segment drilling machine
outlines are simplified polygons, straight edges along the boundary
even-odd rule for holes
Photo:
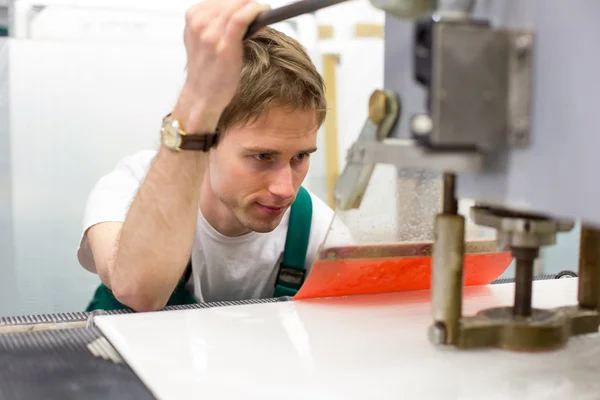
[[[600,33],[594,17],[600,14],[600,3],[593,1],[565,2],[561,0],[508,0],[402,1],[372,0],[373,5],[385,10],[385,88],[374,92],[369,101],[369,116],[359,136],[348,152],[348,163],[336,185],[336,206],[343,210],[359,207],[375,163],[391,164],[402,170],[423,170],[439,172],[443,178],[441,211],[435,216],[432,270],[432,323],[428,332],[432,344],[462,348],[493,347],[522,351],[552,350],[565,346],[569,337],[598,331],[600,224],[600,189],[591,183],[592,171],[600,169],[593,132],[600,124],[600,114],[593,109],[599,88],[600,51],[595,42]],[[476,201],[469,214],[475,224],[496,229],[498,246],[511,251],[516,263],[514,306],[486,309],[473,316],[462,316],[463,267],[465,250],[465,218],[456,210],[459,197]],[[549,309],[532,308],[533,263],[542,247],[555,244],[557,234],[574,230],[576,219],[582,223],[578,273],[578,305]]]

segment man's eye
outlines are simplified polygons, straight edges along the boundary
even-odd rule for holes
[[[254,158],[260,161],[266,161],[271,159],[271,155],[267,154],[258,154],[253,156],[255,157]]]
[[[309,154],[307,153],[301,153],[296,156],[296,158],[299,160],[303,160],[304,158],[308,158],[309,156]]]

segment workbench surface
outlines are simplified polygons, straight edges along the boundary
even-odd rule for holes
[[[434,348],[427,339],[427,328],[431,322],[428,290],[399,293],[212,308],[204,309],[96,317],[96,324],[158,399],[186,399],[196,397],[226,399],[445,399],[521,399],[599,399],[600,394],[600,336],[596,334],[575,338],[562,350],[540,354],[516,353],[499,350],[460,351]],[[533,286],[534,306],[542,308],[576,304],[577,278],[535,281]],[[512,304],[514,283],[465,288],[463,309],[465,316],[486,307]]]

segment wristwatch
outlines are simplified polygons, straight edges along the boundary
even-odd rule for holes
[[[219,133],[218,127],[215,132],[205,133],[188,133],[182,130],[180,124],[176,119],[172,118],[171,113],[164,117],[161,129],[161,135],[162,143],[169,149],[174,151],[185,150],[194,150],[207,152],[218,143]]]

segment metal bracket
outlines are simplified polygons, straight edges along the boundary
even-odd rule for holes
[[[473,206],[470,211],[470,216],[475,224],[496,229],[499,246],[518,247],[539,247],[552,245],[556,243],[556,237],[557,233],[568,232],[574,228],[576,222],[569,220],[558,220],[536,215],[527,215],[501,209],[482,206]]]
[[[399,169],[425,169],[430,171],[441,172],[449,170],[460,172],[475,172],[483,170],[484,159],[482,154],[472,151],[457,151],[439,152],[420,147],[415,140],[397,139],[386,139],[380,142],[356,142],[349,151],[348,160],[353,163],[368,164],[382,163],[395,165]]]
[[[532,66],[534,38],[532,32],[515,30],[506,32],[509,38],[508,65],[508,113],[507,118],[508,146],[515,148],[523,148],[529,146],[530,128],[532,75]]]
[[[366,143],[374,143],[388,136],[398,119],[400,112],[400,102],[394,92],[377,90],[371,96],[369,103],[369,115],[356,142],[351,147],[348,153],[347,163],[338,180],[335,187],[335,200],[337,209],[346,210],[360,207],[361,202],[375,167],[375,162],[365,163],[352,156],[356,149]]]
[[[376,164],[389,164],[394,165],[399,169],[428,170],[438,172],[452,171],[469,173],[481,171],[484,167],[484,155],[473,150],[437,151],[420,146],[418,142],[414,140],[387,138],[394,126],[400,114],[400,104],[396,95],[388,91],[376,91],[371,97],[369,104],[369,116],[358,138],[348,151],[347,156],[347,163],[336,185],[335,191],[336,207],[342,210],[347,210],[359,207]]]
[[[464,223],[459,215],[441,214],[437,217],[437,239],[434,245],[434,284],[432,288],[432,311],[434,322],[429,329],[429,340],[436,345],[449,345],[464,349],[471,348],[493,347],[519,351],[547,351],[563,347],[571,336],[597,332],[600,323],[599,302],[599,262],[600,231],[589,228],[582,228],[580,253],[578,305],[546,309],[532,308],[533,261],[538,257],[539,247],[555,244],[557,233],[571,230],[575,226],[572,221],[551,219],[540,215],[523,213],[506,209],[481,206],[474,206],[470,212],[475,223],[497,229],[499,245],[510,247],[516,262],[515,297],[514,306],[485,309],[472,316],[461,316],[462,298],[461,284],[463,275],[462,257],[465,252],[461,249],[464,238]]]
[[[522,351],[545,351],[558,349],[564,346],[570,337],[598,331],[598,311],[582,309],[577,306],[569,306],[552,309],[533,309],[530,318],[514,318],[511,307],[502,307],[483,310],[474,316],[462,318],[460,332],[456,344],[459,348],[474,348],[495,347],[507,350]]]
[[[529,143],[531,90],[532,86],[532,66],[534,37],[531,32],[518,29],[496,29],[486,21],[465,19],[458,21],[431,21],[418,23],[415,47],[415,68],[416,78],[429,92],[429,113],[431,120],[431,130],[427,132],[413,132],[416,139],[425,146],[434,149],[473,149],[479,151],[492,151],[505,148],[526,147]]]

